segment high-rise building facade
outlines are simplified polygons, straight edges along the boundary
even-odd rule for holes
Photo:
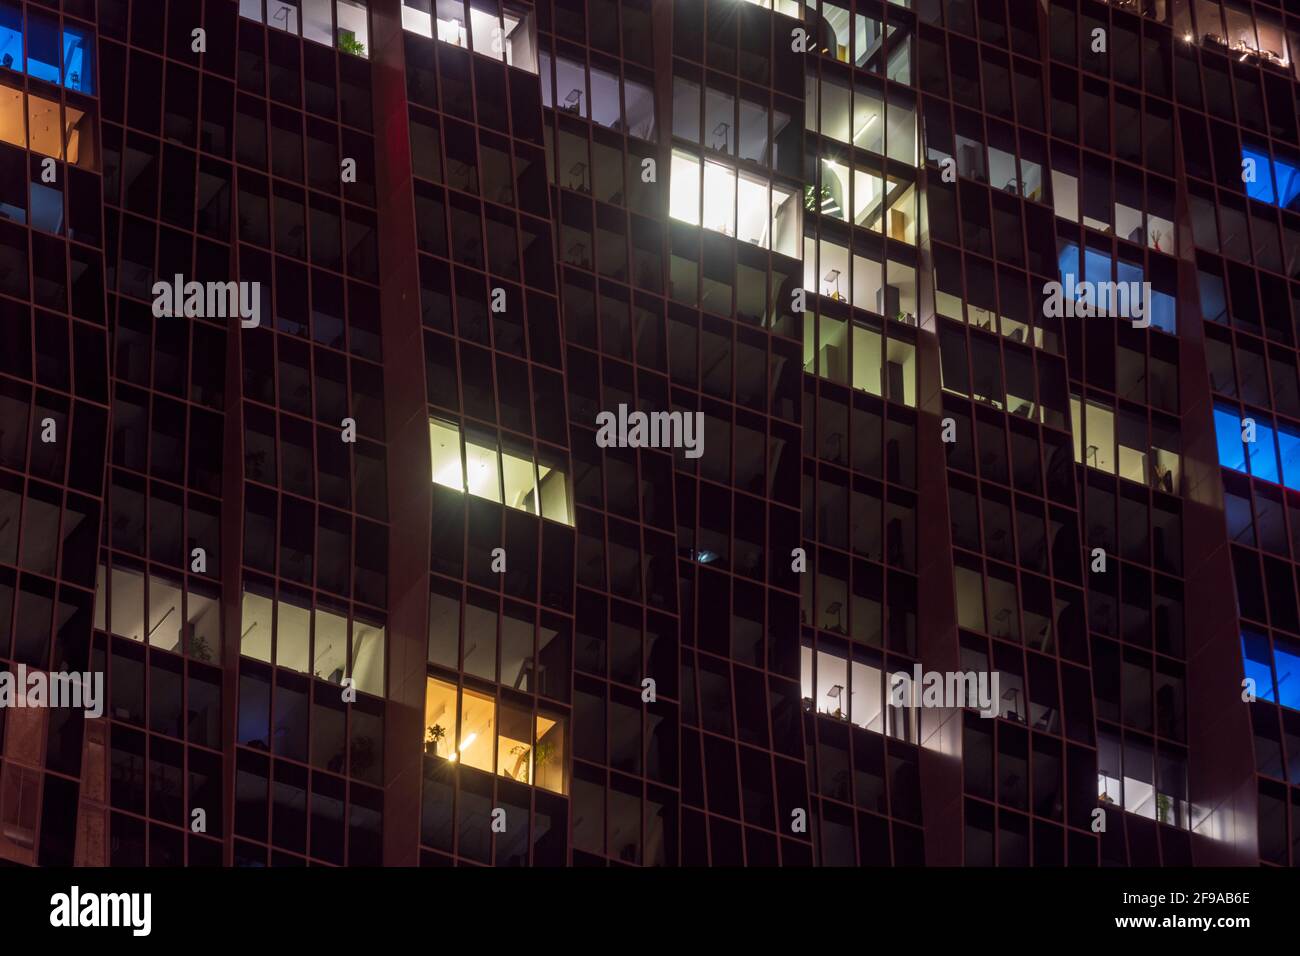
[[[1300,390],[1296,319],[1300,319],[1300,12],[1257,0],[0,0],[0,347],[0,860],[26,865],[832,865],[1167,866],[1300,863]],[[97,706],[53,706],[36,688],[68,676]]]

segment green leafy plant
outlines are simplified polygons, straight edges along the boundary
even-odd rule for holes
[[[441,741],[445,736],[445,730],[438,724],[429,726],[426,730],[426,752],[436,756],[438,755],[439,745]]]
[[[548,741],[540,741],[534,749],[534,765],[539,768],[548,762],[555,755],[555,743]]]
[[[1170,797],[1164,794],[1157,793],[1156,800],[1157,818],[1159,823],[1167,823],[1170,808],[1172,803]]]
[[[189,641],[190,653],[190,658],[205,662],[211,662],[214,656],[211,647],[203,636],[196,634],[192,634]]]
[[[812,185],[806,185],[804,193],[805,209],[810,212],[817,212],[834,200],[829,186],[824,184],[819,189]]]
[[[338,46],[341,51],[357,56],[364,57],[367,55],[365,45],[359,41],[351,31],[342,31],[341,29],[339,39]]]

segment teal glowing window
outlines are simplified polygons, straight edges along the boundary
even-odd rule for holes
[[[8,3],[0,3],[0,67],[20,72],[53,84],[61,84],[70,89],[94,95],[94,34],[88,31],[70,26],[60,31],[56,20],[37,14],[30,14],[24,34],[21,10]]]
[[[21,10],[6,5],[0,5],[0,66],[22,72],[23,67],[24,45],[22,27],[22,17]]]
[[[1224,407],[1216,406],[1214,414],[1219,460],[1221,466],[1247,474],[1245,447],[1242,437],[1241,419],[1236,412]]]
[[[1267,636],[1245,631],[1241,636],[1243,653],[1244,676],[1254,682],[1254,695],[1258,700],[1276,702],[1276,696],[1273,679],[1272,656]]]
[[[1300,710],[1300,643],[1281,637],[1275,638],[1271,650],[1268,636],[1248,631],[1241,635],[1242,644],[1244,676],[1254,683],[1253,692],[1257,700],[1277,703],[1290,709]]]
[[[1093,306],[1103,314],[1110,314],[1127,301],[1130,311],[1141,309],[1145,320],[1152,326],[1172,334],[1176,334],[1176,300],[1172,295],[1152,288],[1148,299],[1144,270],[1141,265],[1120,261],[1115,265],[1116,277],[1112,279],[1112,258],[1106,253],[1086,247],[1081,258],[1078,244],[1065,242],[1058,246],[1058,266],[1063,295],[1068,295],[1079,301],[1083,293],[1074,284],[1082,282],[1094,283]],[[1119,293],[1125,297],[1119,301],[1113,301],[1111,281],[1127,284],[1129,290]],[[1128,296],[1135,289],[1136,296]]]
[[[94,94],[94,37],[81,30],[67,27],[63,30],[63,66],[64,84],[67,88],[90,94]]]
[[[1243,146],[1242,152],[1243,160],[1243,175],[1253,170],[1253,179],[1244,179],[1247,193],[1251,198],[1272,204],[1276,203],[1276,194],[1273,187],[1270,158],[1266,154]]]
[[[1246,179],[1244,183],[1248,196],[1254,199],[1292,209],[1300,193],[1300,165],[1280,160],[1271,160],[1264,150],[1247,147],[1242,147],[1243,175],[1253,170],[1253,179]]]
[[[29,14],[27,33],[27,73],[32,77],[55,84],[60,83],[60,48],[57,22],[53,20],[37,14]]]
[[[1279,638],[1275,641],[1274,656],[1274,674],[1276,682],[1277,702],[1285,707],[1300,710],[1300,644],[1295,644]]]

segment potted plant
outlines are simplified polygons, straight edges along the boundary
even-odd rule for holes
[[[356,39],[355,34],[351,31],[341,29],[338,43],[339,49],[343,52],[362,57],[366,56],[365,45]]]
[[[197,660],[205,662],[211,662],[213,658],[212,650],[203,635],[191,634],[189,641],[190,651],[191,658]]]
[[[445,736],[445,730],[438,723],[430,726],[426,729],[425,748],[425,753],[434,756],[438,756],[440,742]]]
[[[1171,801],[1170,797],[1164,794],[1157,793],[1156,798],[1157,820],[1161,823],[1168,823],[1168,816],[1171,805]]]

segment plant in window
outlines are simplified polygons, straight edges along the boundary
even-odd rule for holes
[[[520,744],[511,748],[510,754],[517,757],[516,763],[513,769],[510,773],[512,779],[523,782],[527,782],[526,769],[526,762],[531,749],[526,745]]]
[[[834,205],[834,199],[829,185],[823,184],[819,189],[812,185],[805,185],[805,209],[810,212],[823,212],[828,205]]]
[[[438,756],[440,743],[445,736],[445,730],[439,723],[428,727],[426,731],[425,748],[425,753],[434,756]]]
[[[204,637],[195,633],[190,638],[190,655],[193,659],[205,662],[211,662],[213,659],[212,649]]]
[[[1157,820],[1161,823],[1167,823],[1171,802],[1170,797],[1164,794],[1157,793],[1156,798]]]
[[[365,45],[358,40],[352,31],[340,28],[338,46],[341,51],[357,56],[366,57],[366,52]]]
[[[534,770],[540,770],[555,754],[555,744],[549,741],[541,741],[533,749],[523,744],[512,747],[510,753],[518,758],[511,777],[522,782],[528,782],[525,771],[527,758],[532,751]]]

